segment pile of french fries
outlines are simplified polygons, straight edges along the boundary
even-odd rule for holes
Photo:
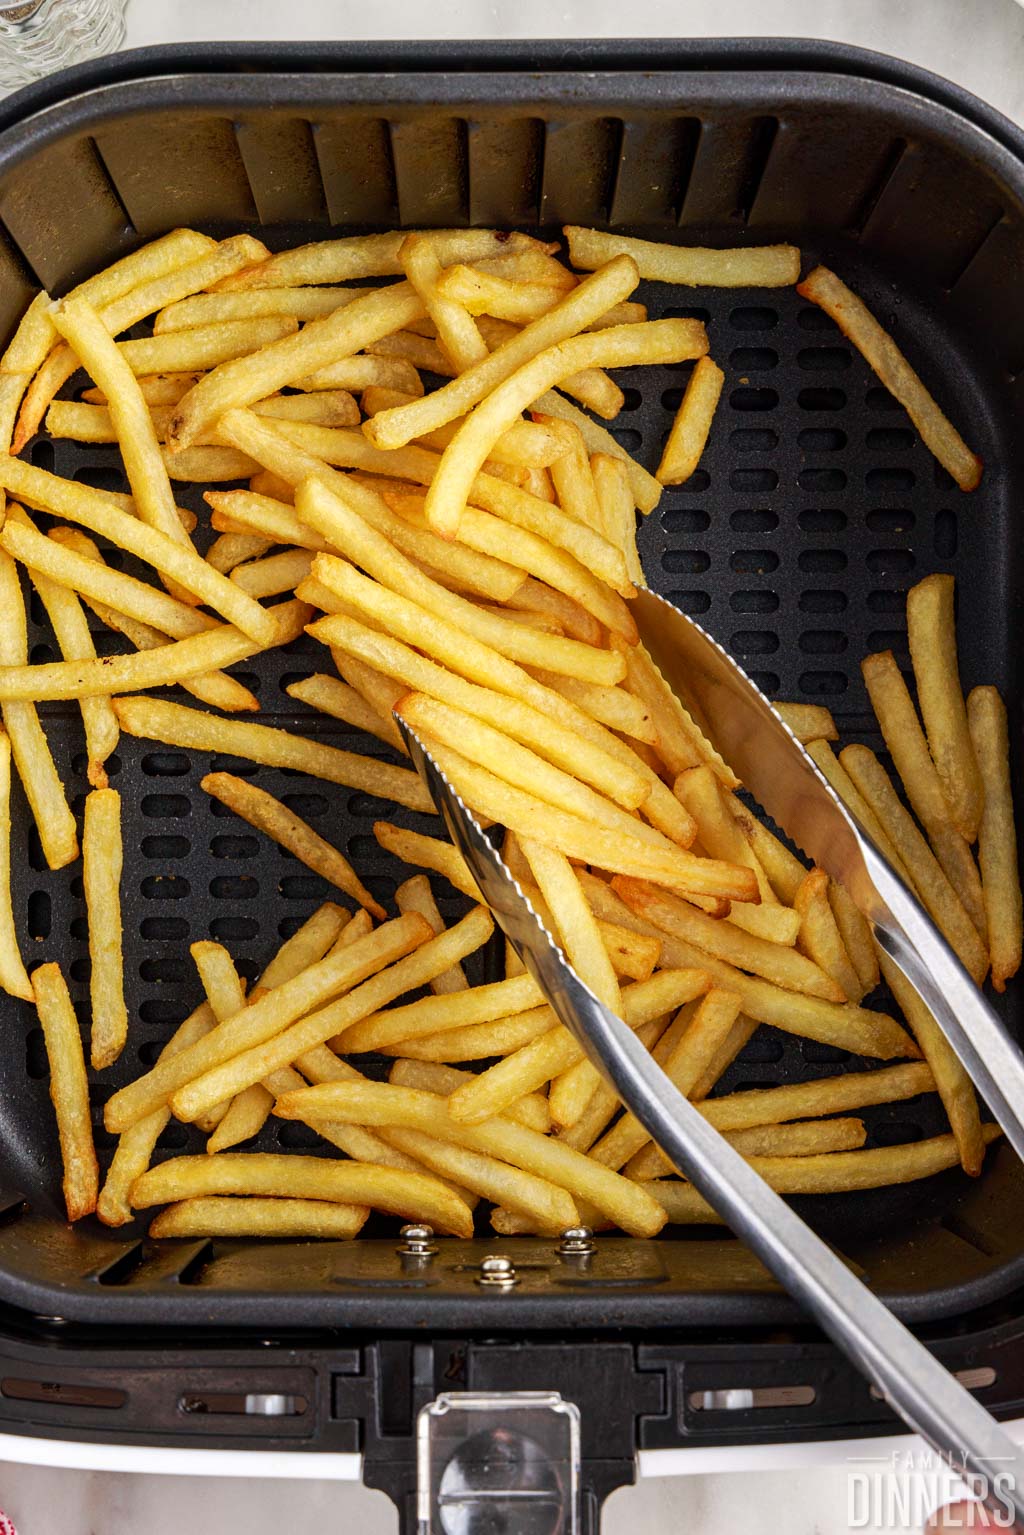
[[[780,1191],[833,1192],[917,1179],[959,1163],[976,1174],[994,1130],[930,1014],[884,957],[847,892],[804,864],[739,800],[737,778],[641,645],[628,602],[642,583],[636,519],[697,468],[725,380],[697,320],[649,320],[634,295],[641,279],[689,286],[778,287],[798,282],[797,249],[690,250],[568,227],[568,265],[553,242],[488,230],[401,232],[328,241],[273,254],[248,234],[220,240],[180,229],[109,267],[58,301],[38,295],[0,361],[0,584],[0,986],[36,1006],[48,1050],[68,1213],[119,1225],[160,1204],[151,1235],[355,1236],[373,1209],[469,1236],[482,1200],[498,1233],[556,1232],[581,1223],[652,1237],[666,1223],[717,1219],[606,1086],[508,947],[502,979],[472,986],[462,967],[495,933],[468,869],[449,842],[378,821],[380,846],[470,897],[466,915],[445,929],[427,873],[405,880],[389,913],[340,850],[262,788],[225,771],[208,772],[202,789],[332,883],[351,905],[327,902],[278,950],[248,993],[225,947],[205,940],[191,947],[204,997],[144,1074],[108,1097],[104,1119],[119,1142],[100,1188],[81,1032],[58,965],[24,968],[10,896],[10,785],[18,772],[50,868],[82,859],[91,951],[91,1067],[100,1072],[116,1061],[131,1031],[122,982],[120,799],[104,769],[120,734],[291,769],[429,813],[430,797],[410,766],[350,752],[248,718],[259,704],[229,668],[308,631],[325,646],[324,669],[289,686],[292,696],[403,751],[394,710],[417,731],[472,811],[500,837],[507,862],[580,976],[642,1039],[666,1072]],[[864,661],[867,686],[909,806],[867,747],[834,750],[835,722],[817,706],[779,705],[824,772],[919,894],[975,978],[1002,988],[1021,962],[1021,919],[1004,705],[993,687],[960,691],[950,577],[930,576],[909,594],[908,621],[918,705],[891,653]],[[821,267],[799,289],[828,311],[911,415],[928,445],[965,491],[976,486],[982,467],[862,302]],[[887,1064],[819,1080],[714,1096],[717,1083],[762,1023]],[[613,421],[624,401],[609,368],[694,362],[657,474],[636,463],[594,416]],[[55,476],[18,456],[42,429],[52,437],[119,445],[130,494],[114,494]],[[80,838],[35,707],[49,699],[79,701],[91,784]],[[938,1092],[950,1132],[908,1145],[868,1148],[860,1109]],[[242,1152],[271,1115],[309,1125],[323,1141],[316,1156]],[[63,660],[29,665],[21,568],[46,608]],[[216,538],[201,555],[172,485],[204,483]],[[150,1163],[171,1115],[207,1134],[206,1153]],[[155,576],[147,583],[108,564],[97,539],[139,557]],[[129,642],[124,654],[97,656],[87,613]],[[882,971],[906,1023],[865,1004]],[[387,1081],[369,1079],[357,1063],[369,1054],[393,1058]],[[173,683],[193,695],[189,706],[147,693]],[[146,320],[151,336],[115,339]]]

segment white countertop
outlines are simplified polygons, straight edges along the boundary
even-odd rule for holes
[[[909,59],[966,86],[1018,121],[1024,123],[1024,16],[1014,0],[673,0],[633,0],[627,9],[617,0],[431,0],[375,0],[371,6],[333,0],[129,0],[126,46],[190,40],[415,39],[714,36],[808,36],[852,43]],[[192,1529],[218,1535],[315,1535],[358,1528],[361,1535],[387,1535],[397,1529],[397,1516],[384,1496],[346,1482],[311,1479],[307,1460],[304,1480],[172,1476],[49,1467],[0,1461],[0,1505],[24,1535],[164,1535]],[[920,1528],[920,1517],[902,1521],[883,1498],[865,1498],[865,1467],[842,1463],[649,1480],[613,1495],[606,1508],[604,1535],[677,1535],[840,1535],[854,1524],[868,1535],[909,1535]]]

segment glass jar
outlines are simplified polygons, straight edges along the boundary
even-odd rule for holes
[[[0,1],[0,92],[10,91],[67,66],[116,50],[124,40],[126,0],[18,0],[14,3]]]

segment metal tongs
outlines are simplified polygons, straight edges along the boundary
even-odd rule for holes
[[[395,713],[413,760],[500,926],[564,1024],[656,1142],[795,1299],[799,1301],[909,1425],[976,1488],[1008,1488],[1019,1526],[1024,1531],[1024,1459],[998,1423],[771,1188],[672,1084],[631,1030],[586,988],[547,932],[493,845],[417,736]],[[644,644],[679,697],[695,705],[716,745],[754,798],[795,842],[846,889],[872,925],[876,938],[931,1010],[1018,1155],[1024,1157],[1024,1060],[1002,1023],[917,900],[835,794],[804,749],[743,671],[701,627],[650,591],[641,591],[630,605]],[[992,1501],[1005,1520],[1007,1503]]]

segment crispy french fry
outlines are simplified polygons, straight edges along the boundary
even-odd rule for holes
[[[262,997],[223,1019],[210,1035],[168,1061],[162,1060],[146,1074],[113,1095],[106,1104],[105,1119],[108,1129],[119,1133],[161,1105],[182,1086],[258,1043],[280,1034],[296,1019],[377,972],[430,937],[429,926],[414,914],[393,921],[322,959],[301,974],[282,983]],[[222,1102],[230,1094],[231,1088],[210,1102]],[[197,960],[209,954],[206,945],[198,950]],[[275,1065],[251,1079],[258,1082]]]
[[[293,318],[281,316],[215,323],[202,327],[117,343],[119,351],[133,372],[142,375],[173,372],[202,372],[216,369],[230,361],[240,361],[283,339],[295,339],[299,324]],[[261,398],[270,393],[275,385],[260,391]]]
[[[129,734],[197,750],[239,755],[272,766],[287,767],[374,795],[384,796],[414,809],[431,812],[432,799],[414,773],[374,759],[363,757],[269,726],[220,718],[189,707],[145,697],[120,697],[114,704],[122,729]]]
[[[803,744],[816,740],[835,741],[839,739],[839,733],[830,711],[821,705],[775,701],[773,707],[796,737]]]
[[[424,387],[417,371],[410,362],[402,358],[361,354],[355,356],[343,357],[310,374],[294,380],[295,387],[304,391],[316,392],[327,389],[341,388],[355,392],[371,387],[391,388],[413,398],[423,397]]]
[[[931,1069],[957,1145],[962,1166],[972,1176],[979,1176],[984,1156],[984,1143],[976,1094],[970,1079],[928,1007],[889,957],[879,947],[878,956],[883,976],[913,1032]]]
[[[372,1051],[435,1032],[444,1027],[458,1027],[502,1018],[541,1005],[545,999],[536,982],[528,974],[468,989],[454,996],[446,995],[424,998],[367,1018],[348,1029],[339,1043],[348,1054]]]
[[[646,648],[639,644],[628,649],[617,645],[626,662],[626,687],[640,698],[650,711],[658,734],[657,753],[670,773],[675,775],[706,763],[727,789],[735,788],[738,782],[734,774],[674,693]]]
[[[274,1096],[262,1083],[254,1083],[234,1097],[213,1130],[205,1148],[208,1155],[212,1155],[255,1137],[263,1127],[272,1109]],[[299,1084],[303,1078],[297,1078]]]
[[[430,925],[436,935],[442,932],[445,926],[426,876],[417,875],[403,882],[396,890],[395,897],[399,911],[403,914],[412,911],[418,912]],[[460,964],[456,963],[447,971],[432,979],[430,986],[431,991],[438,995],[449,995],[469,990],[469,984]]]
[[[370,1213],[367,1205],[333,1203],[318,1199],[207,1196],[187,1198],[169,1206],[151,1222],[148,1234],[153,1239],[212,1236],[229,1237],[252,1237],[348,1239],[357,1236]]]
[[[573,265],[586,269],[598,268],[621,254],[628,254],[636,262],[641,278],[688,286],[751,287],[771,287],[790,286],[798,281],[800,266],[800,250],[791,245],[713,249],[654,242],[567,224],[563,230]]]
[[[406,238],[398,253],[406,276],[420,296],[427,314],[437,328],[439,344],[456,371],[461,373],[488,357],[488,348],[469,312],[455,295],[441,285],[443,268],[435,247],[428,236],[413,234]]]
[[[427,1220],[441,1230],[465,1237],[472,1234],[472,1212],[444,1185],[431,1176],[351,1161],[331,1160],[316,1157],[250,1153],[222,1153],[214,1157],[180,1156],[151,1169],[141,1176],[132,1189],[132,1206],[142,1208],[200,1196],[233,1194],[330,1200],[344,1205],[371,1206],[414,1220]]]
[[[422,1062],[400,1057],[394,1061],[387,1080],[397,1085],[411,1087],[433,1092],[447,1099],[458,1087],[475,1079],[475,1074],[437,1063]],[[540,1091],[526,1095],[505,1110],[509,1117],[540,1133],[548,1133],[551,1128],[551,1118],[546,1097]]]
[[[760,869],[767,885],[761,885],[762,901],[771,901],[772,896],[790,906],[806,871],[805,867],[789,849],[733,795],[727,795],[724,802],[729,813],[744,838]]]
[[[700,1106],[700,1112],[720,1131],[732,1131],[755,1125],[771,1124],[850,1111],[874,1104],[902,1101],[936,1089],[931,1066],[923,1060],[864,1072],[858,1072],[775,1088],[753,1089],[705,1100]]]
[[[604,453],[619,459],[625,464],[636,505],[642,513],[649,514],[659,503],[663,488],[658,480],[632,458],[611,434],[556,390],[548,390],[535,403],[535,410],[549,417],[568,422],[578,427],[591,454]]]
[[[397,749],[402,749],[400,734],[390,718],[380,716],[357,690],[339,679],[322,674],[315,674],[287,686],[286,691],[292,697],[309,704],[321,712],[342,720],[358,729],[376,736]]]
[[[119,794],[111,788],[94,789],[86,796],[82,845],[84,891],[88,918],[90,962],[91,1042],[91,1064],[98,1070],[111,1064],[119,1056],[127,1040],[128,1018],[124,995],[120,887],[123,858],[121,832],[121,803]]]
[[[220,772],[205,775],[199,784],[206,792],[226,805],[245,821],[278,842],[303,863],[350,896],[377,918],[384,920],[386,916],[384,909],[365,888],[347,859],[304,821],[266,791],[232,774]]]
[[[269,315],[288,315],[301,321],[319,318],[355,300],[365,290],[345,287],[292,287],[261,289],[232,293],[222,291],[198,293],[162,308],[154,319],[154,334],[199,327],[226,320],[242,320]]]
[[[251,596],[258,598],[277,595],[293,591],[311,572],[313,552],[300,549],[288,549],[272,555],[249,561],[234,568],[230,578]]]
[[[376,821],[373,828],[375,837],[380,845],[404,863],[427,868],[445,877],[453,887],[475,900],[479,899],[480,891],[461,855],[451,844],[385,821]]]
[[[868,747],[853,745],[842,750],[840,762],[896,847],[900,858],[909,871],[914,885],[937,925],[980,986],[988,969],[988,953],[959,896],[943,872],[924,837],[899,799],[885,770]]]
[[[807,744],[806,749],[827,780],[856,820],[862,824],[888,861],[907,884],[913,887],[914,881],[887,829],[879,818],[873,806],[869,804],[852,779],[846,767],[833,751],[829,743],[819,740]]]
[[[969,843],[975,840],[983,808],[984,788],[974,753],[959,676],[954,609],[954,577],[935,573],[914,586],[907,594],[908,640],[928,744],[954,824]]]
[[[657,731],[649,710],[639,699],[621,687],[602,687],[538,668],[531,668],[531,674],[545,686],[569,699],[601,724],[651,745],[657,740]]]
[[[859,1001],[879,984],[879,971],[871,928],[867,921],[845,889],[834,881],[830,881],[828,891],[829,902],[847,952],[857,974],[859,982],[859,994],[850,1000]]]
[[[988,925],[993,985],[1000,993],[1020,966],[1022,939],[1022,904],[1009,767],[1009,752],[1006,710],[998,691],[992,687],[973,688],[967,704],[971,737],[984,788],[984,806],[979,831],[979,852]]]
[[[788,1194],[829,1193],[916,1181],[956,1165],[959,1156],[953,1135],[944,1135],[910,1144],[804,1156],[750,1157],[751,1165],[778,1192]],[[639,1185],[659,1199],[673,1224],[722,1224],[721,1219],[689,1183],[661,1181],[651,1185]],[[984,1125],[986,1145],[1002,1133],[997,1125]]]
[[[284,1117],[319,1118],[349,1118],[355,1122],[411,1128],[499,1158],[592,1201],[629,1234],[651,1236],[661,1227],[648,1195],[638,1201],[633,1184],[546,1136],[541,1136],[502,1116],[482,1125],[464,1126],[451,1119],[443,1102],[434,1095],[392,1085],[367,1082],[329,1085],[287,1095],[278,1102],[278,1110]]]
[[[851,1002],[858,1003],[862,994],[860,978],[846,949],[828,897],[829,880],[824,870],[812,868],[805,876],[796,894],[794,908],[801,917],[801,926],[797,941],[797,948],[836,982],[841,993]]]
[[[89,1091],[79,1026],[59,965],[46,963],[32,972],[31,982],[50,1067],[50,1095],[54,1106],[64,1171],[63,1178],[64,1197],[69,1221],[77,1220],[95,1210],[98,1191],[98,1173],[89,1108]]]
[[[587,903],[571,865],[563,854],[530,837],[523,837],[520,844],[539,887],[553,913],[556,925],[555,938],[559,940],[571,965],[585,985],[613,1012],[618,1012],[621,1005],[619,985],[592,911]]]
[[[3,723],[9,738],[13,759],[34,819],[48,867],[57,869],[77,859],[79,849],[76,825],[34,706],[27,702],[8,702],[2,706]],[[5,616],[0,628],[0,664],[25,665],[28,656],[25,612],[17,570],[9,554],[3,551],[0,555],[0,611]]]
[[[274,255],[259,265],[221,281],[219,291],[234,291],[344,282],[370,277],[400,275],[402,271],[399,252],[408,232],[399,230],[380,234],[352,236],[307,244]],[[534,252],[541,254],[558,248],[521,233],[481,229],[434,229],[423,232],[433,245],[443,266],[460,261],[474,262],[492,256]]]
[[[35,1000],[32,988],[19,948],[13,914],[11,892],[11,828],[10,805],[12,757],[10,740],[5,730],[0,729],[0,988],[8,994],[30,1001]]]
[[[698,357],[686,386],[683,397],[665,445],[656,476],[662,484],[673,485],[685,483],[696,470],[710,434],[713,418],[723,387],[725,375],[709,356]]]
[[[284,943],[259,977],[258,986],[266,991],[272,989],[297,975],[323,958],[342,933],[349,933],[353,920],[345,909],[332,902],[325,902]]]
[[[147,404],[151,406],[175,405],[199,379],[201,372],[178,372],[137,376],[136,382]],[[101,389],[91,386],[83,391],[81,397],[84,402],[103,405],[107,405],[107,397]]]
[[[798,286],[798,292],[824,310],[860,352],[884,385],[904,407],[928,448],[964,491],[974,490],[982,477],[982,462],[968,447],[934,400],[891,337],[877,321],[863,302],[837,276],[824,266],[818,266]]]
[[[911,696],[891,650],[866,657],[860,666],[887,747],[913,809],[925,829],[935,855],[983,938],[986,934],[986,912],[979,873],[968,843],[955,826]]]
[[[633,491],[627,467],[623,460],[610,454],[597,452],[591,455],[590,465],[601,513],[601,522],[606,535],[623,553],[628,578],[636,586],[643,587],[647,584],[636,546],[636,520]]]
[[[466,420],[445,452],[424,504],[428,523],[441,534],[455,536],[474,481],[487,457],[492,444],[522,412],[554,386],[582,368],[597,366],[630,366],[638,363],[677,362],[702,355],[707,349],[706,333],[699,322],[668,320],[612,328],[563,340],[532,357],[495,387]],[[584,282],[536,325],[544,325],[581,296],[588,284]],[[498,349],[480,368],[486,368],[504,349]],[[369,424],[370,430],[392,413],[386,413]]]

